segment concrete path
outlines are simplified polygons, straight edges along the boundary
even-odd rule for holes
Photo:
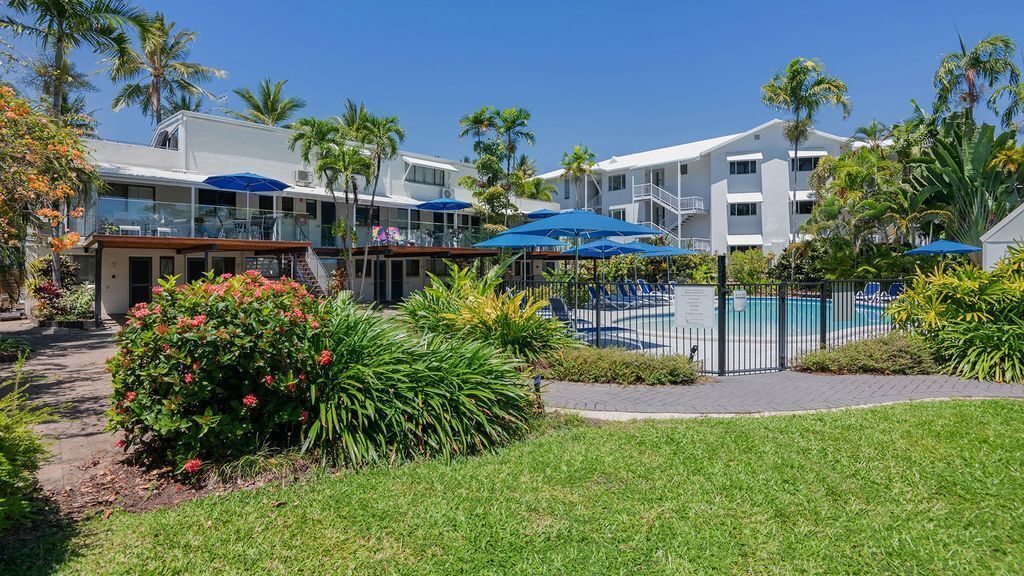
[[[111,390],[110,378],[104,363],[115,351],[112,337],[117,327],[87,332],[75,330],[41,330],[26,321],[0,323],[0,337],[18,337],[29,343],[35,350],[25,366],[25,374],[36,379],[28,389],[29,395],[47,405],[60,407],[61,421],[38,426],[38,430],[55,442],[49,447],[53,457],[40,469],[39,480],[45,489],[60,490],[76,485],[85,473],[84,467],[94,460],[120,451],[114,447],[115,437],[103,431]],[[0,365],[0,377],[7,378],[11,373],[11,364]]]
[[[711,382],[687,386],[627,386],[549,381],[543,391],[544,403],[550,408],[567,409],[593,418],[614,419],[689,417],[752,414],[792,413],[928,399],[961,398],[1024,398],[1024,385],[970,381],[948,376],[870,376],[864,375],[832,376],[792,372],[779,372],[763,374],[724,377]]]

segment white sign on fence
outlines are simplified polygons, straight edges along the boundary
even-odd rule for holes
[[[715,308],[716,302],[714,286],[675,286],[675,327],[679,329],[716,329],[716,319]]]

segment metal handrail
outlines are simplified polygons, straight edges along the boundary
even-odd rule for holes
[[[678,214],[691,213],[706,213],[704,198],[699,196],[695,196],[681,197],[653,183],[642,183],[634,186],[633,195],[634,200],[654,199],[672,209]]]
[[[330,295],[330,283],[328,275],[321,261],[311,247],[307,247],[305,257],[307,265],[314,275],[314,279],[325,295]]]

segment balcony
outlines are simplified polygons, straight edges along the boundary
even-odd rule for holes
[[[418,221],[402,221],[392,221],[389,225],[369,226],[357,226],[358,245],[383,246],[412,246],[458,248],[467,248],[493,236],[481,228],[472,226],[446,226],[442,223]]]
[[[105,197],[100,197],[87,215],[81,231],[86,235],[95,233],[108,235],[157,237],[242,239],[257,240],[310,241],[310,220],[305,213],[284,213],[253,209],[166,202]]]

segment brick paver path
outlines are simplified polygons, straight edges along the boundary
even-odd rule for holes
[[[833,376],[791,372],[722,377],[715,381],[688,386],[626,386],[548,381],[543,392],[545,404],[549,407],[581,411],[596,417],[646,417],[676,415],[690,416],[795,412],[881,404],[903,401],[946,398],[1024,398],[1024,385],[970,381],[948,376],[871,376],[863,375]]]

